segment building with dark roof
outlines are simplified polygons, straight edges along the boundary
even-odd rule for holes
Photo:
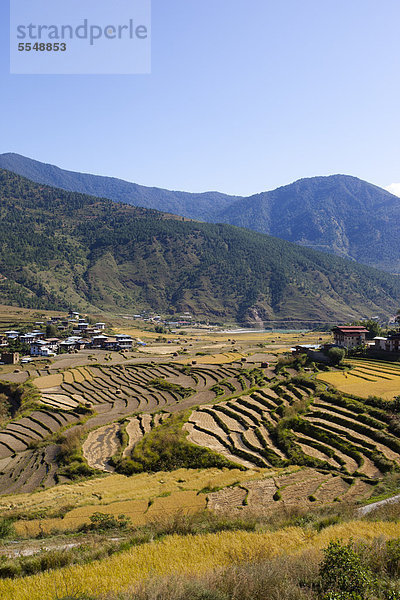
[[[366,336],[369,332],[365,327],[361,326],[337,326],[332,330],[334,337],[334,343],[338,346],[348,348],[352,348],[361,345],[365,345],[366,341]]]

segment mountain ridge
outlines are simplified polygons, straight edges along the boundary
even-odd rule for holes
[[[0,154],[0,168],[6,169],[36,182],[71,191],[87,194],[133,205],[192,218],[199,218],[203,215],[213,216],[216,210],[216,201],[223,204],[239,198],[238,196],[231,196],[215,191],[196,193],[169,190],[161,188],[140,185],[117,178],[65,170],[51,164],[38,161],[13,153]]]
[[[83,310],[126,311],[132,314],[145,309],[174,315],[188,310],[198,318],[261,325],[273,320],[302,321],[333,321],[354,319],[379,315],[383,318],[396,313],[400,293],[400,278],[273,237],[228,225],[203,223],[167,214],[34,183],[9,171],[0,170],[0,271],[7,279],[0,281],[0,302],[35,308],[69,308],[73,306]]]
[[[264,233],[321,251],[331,253],[393,273],[400,273],[400,239],[397,233],[400,227],[400,199],[383,189],[350,175],[331,175],[300,179],[288,185],[247,197],[226,195],[216,192],[193,193],[167,190],[142,186],[119,179],[68,171],[11,153],[0,155],[0,167],[17,173],[39,183],[110,199],[114,201],[163,211],[202,221],[214,223],[226,223]]]

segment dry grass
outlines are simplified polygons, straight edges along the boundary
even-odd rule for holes
[[[196,360],[197,364],[208,364],[212,365],[223,364],[227,364],[240,361],[240,359],[245,357],[245,355],[238,352],[228,352],[226,353],[209,355],[201,356],[196,356]],[[187,364],[191,362],[192,358],[185,358],[174,361],[180,364]]]
[[[258,533],[241,531],[182,537],[176,535],[168,537],[160,541],[133,548],[125,552],[88,565],[77,565],[50,572],[41,573],[19,580],[0,580],[0,597],[4,600],[53,600],[68,595],[72,596],[84,593],[90,594],[94,593],[98,594],[110,592],[117,593],[146,578],[174,574],[200,574],[244,560],[248,561],[276,556],[292,555],[309,550],[315,551],[325,547],[333,539],[341,539],[346,543],[349,539],[371,541],[381,536],[389,539],[400,537],[400,523],[372,522],[374,523],[355,521],[329,527],[319,532],[292,527],[274,532]]]

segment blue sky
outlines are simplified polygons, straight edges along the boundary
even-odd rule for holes
[[[400,181],[400,38],[398,31],[400,8],[399,0],[336,0],[328,2],[319,0],[152,0],[152,73],[148,75],[9,75],[9,10],[7,0],[0,4],[0,62],[1,152],[15,152],[68,169],[118,177],[146,185],[191,191],[217,190],[233,194],[246,195],[274,188],[302,177],[342,173],[354,175],[383,187]]]

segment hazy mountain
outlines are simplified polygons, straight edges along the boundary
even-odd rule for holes
[[[343,259],[261,234],[227,225],[200,223],[149,210],[37,184],[8,171],[0,170],[0,273],[8,279],[0,281],[0,302],[47,308],[64,308],[72,306],[83,309],[128,310],[131,314],[145,308],[171,313],[189,310],[197,316],[220,321],[231,320],[260,323],[269,319],[318,320],[347,320],[363,316],[392,314],[398,307],[400,292],[400,278]]]
[[[238,200],[220,213],[221,221],[252,229],[320,250],[330,252],[390,271],[400,272],[400,198],[378,187],[356,178],[342,175],[334,175],[327,177],[318,177],[300,180],[290,185],[279,188],[273,191]]]
[[[392,272],[400,273],[400,198],[378,187],[353,177],[341,175],[303,179],[275,190],[244,198],[215,193],[191,194],[141,186],[118,179],[71,172],[14,154],[2,154],[0,158],[0,166],[35,181],[68,190],[90,194],[129,204],[151,208],[209,222],[228,223],[268,234],[319,250],[332,253]]]
[[[69,171],[12,153],[0,154],[0,168],[12,171],[33,181],[70,191],[78,192],[146,208],[152,208],[162,211],[207,221],[214,221],[219,211],[235,201],[238,197],[221,194],[217,192],[195,193],[189,193],[142,186],[119,179]]]

